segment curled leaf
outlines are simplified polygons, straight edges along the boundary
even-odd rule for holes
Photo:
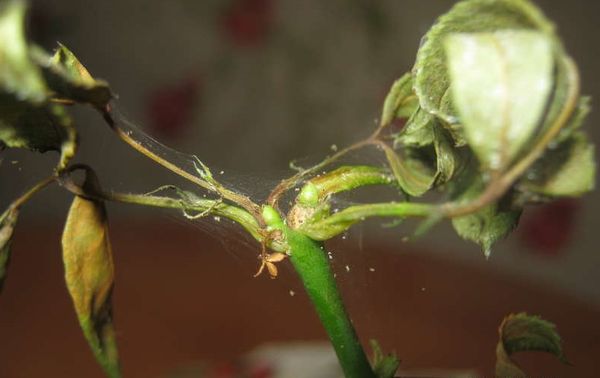
[[[405,155],[401,156],[389,146],[382,144],[381,146],[383,149],[389,165],[401,189],[410,196],[420,196],[427,192],[433,185],[435,178],[435,173],[419,159],[412,159]]]
[[[396,152],[394,157],[391,151],[386,150],[386,156],[399,184],[405,192],[414,196],[421,195],[435,186],[439,186],[451,180],[460,167],[464,149],[459,148],[451,130],[443,127],[437,118],[417,105],[415,110],[406,123],[405,127],[395,136],[394,145]]]
[[[436,121],[435,117],[420,107],[416,107],[415,111],[411,115],[402,131],[398,133],[394,141],[394,146],[397,147],[401,146],[420,147],[426,146],[432,144],[434,140],[434,135],[433,130],[436,125]]]
[[[85,336],[97,360],[109,377],[119,377],[120,375],[114,328],[112,322],[111,296],[113,287],[114,271],[111,246],[108,235],[108,228],[106,212],[102,202],[76,196],[71,205],[62,238],[63,260],[65,268],[65,276],[67,287],[73,301],[79,322]],[[96,179],[91,171],[87,174],[84,188],[95,184]]]
[[[538,351],[550,353],[558,357],[561,362],[568,363],[563,352],[561,339],[556,330],[555,325],[537,316],[529,315],[525,313],[508,315],[502,322],[499,328],[499,341],[496,348],[496,364],[495,373],[497,377],[525,377],[527,376],[515,362],[510,357],[513,353],[525,351]]]
[[[499,31],[494,33],[454,34],[448,36],[445,44],[451,83],[452,97],[462,123],[467,141],[486,169],[502,170],[514,160],[526,143],[530,142],[543,114],[553,82],[553,65],[552,42],[544,33],[532,31]]]
[[[53,92],[53,97],[57,100],[65,102],[74,102],[87,103],[92,105],[99,109],[105,109],[107,105],[113,97],[109,85],[105,81],[94,79],[88,71],[71,51],[64,44],[59,43],[55,53],[52,57],[48,56],[42,49],[35,46],[31,48],[31,56],[41,69],[49,89]]]
[[[418,104],[418,99],[414,93],[412,86],[413,86],[413,78],[411,73],[407,73],[394,82],[384,102],[380,123],[381,126],[385,126],[389,124],[396,118],[407,118],[413,113]]]
[[[423,39],[423,42],[418,52],[414,69],[414,87],[421,106],[424,110],[441,118],[446,123],[452,125],[459,122],[458,117],[443,99],[449,89],[450,81],[443,44],[447,36],[453,33],[467,33],[494,32],[500,30],[512,29],[540,31],[545,35],[553,39],[557,56],[563,53],[559,42],[554,33],[554,25],[544,16],[540,10],[527,0],[467,0],[458,2],[451,10],[439,18]]]
[[[496,242],[509,234],[516,226],[519,220],[522,210],[519,208],[514,207],[510,193],[499,201],[489,205],[482,209],[474,213],[458,217],[452,219],[452,225],[459,236],[466,240],[472,241],[481,246],[486,257],[490,256],[492,247]],[[475,171],[471,165],[471,169],[467,169],[453,182],[452,197],[457,203],[467,203],[477,198],[485,188],[485,184],[483,180],[476,170]]]
[[[6,275],[10,257],[10,251],[12,239],[19,213],[18,209],[9,209],[0,221],[0,292],[1,292]]]

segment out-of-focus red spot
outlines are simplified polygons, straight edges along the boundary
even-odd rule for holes
[[[232,0],[230,4],[223,14],[221,21],[221,26],[224,33],[229,40],[235,45],[239,47],[255,47],[261,45],[267,36],[272,23],[273,7],[273,0]]]
[[[200,91],[200,80],[196,77],[191,77],[174,84],[170,84],[156,89],[149,94],[146,106],[151,129],[157,136],[172,139],[182,136],[192,117],[194,108],[197,103]]]
[[[260,364],[256,366],[253,366],[249,371],[249,377],[252,378],[269,378],[274,377],[274,374],[273,369],[270,365],[266,364]]]
[[[239,372],[237,368],[234,364],[220,364],[212,368],[212,373],[208,375],[213,378],[229,378],[240,377]]]
[[[524,215],[518,228],[521,240],[523,244],[537,253],[548,256],[556,256],[560,254],[571,241],[580,207],[579,201],[572,199],[562,199],[541,206],[537,208],[526,210]]]

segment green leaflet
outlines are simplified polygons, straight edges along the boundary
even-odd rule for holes
[[[408,118],[415,110],[418,104],[418,99],[414,93],[413,88],[413,78],[411,73],[407,73],[394,82],[384,102],[380,123],[381,126],[385,126],[389,124],[396,118]]]
[[[555,197],[570,197],[579,196],[594,189],[595,181],[595,175],[596,169],[594,147],[583,133],[578,132],[554,148],[547,151],[546,155],[537,161],[528,172],[521,185],[525,190],[546,196]]]
[[[464,239],[472,241],[480,245],[483,249],[485,256],[489,257],[491,253],[491,249],[494,243],[508,235],[517,225],[522,209],[512,209],[511,198],[506,198],[496,203],[489,205],[475,213],[458,217],[452,219],[452,224],[458,235]],[[475,199],[481,194],[485,187],[483,180],[479,174],[471,167],[471,169],[466,169],[453,183],[452,192],[452,198],[458,203],[467,203]]]
[[[466,139],[486,169],[495,170],[503,170],[514,160],[525,145],[531,141],[543,113],[552,85],[553,58],[551,40],[541,33],[532,31],[500,31],[493,33],[461,34],[448,35],[445,42],[453,99],[463,125]]]
[[[87,103],[92,105],[99,109],[105,109],[107,105],[113,96],[107,83],[101,80],[94,79],[88,71],[68,48],[59,43],[57,49],[52,57],[48,56],[43,50],[35,46],[31,48],[31,55],[33,60],[38,64],[41,69],[49,89],[53,92],[53,97],[60,101]]]
[[[496,360],[495,375],[498,377],[525,377],[527,376],[510,357],[513,353],[524,351],[540,351],[550,353],[558,357],[561,362],[568,363],[563,352],[561,339],[556,330],[555,325],[537,316],[532,316],[524,313],[510,315],[505,318],[499,328],[499,340],[496,350]]]
[[[554,27],[536,7],[526,0],[467,0],[459,2],[448,12],[439,18],[436,23],[425,36],[418,52],[415,65],[413,69],[415,80],[414,88],[422,108],[439,117],[449,124],[455,124],[459,122],[458,118],[442,100],[449,87],[450,81],[443,44],[447,36],[452,33],[492,32],[505,29],[536,30],[552,38],[557,55],[562,54],[562,48],[554,33]]]
[[[0,221],[0,292],[2,291],[4,280],[5,279],[10,258],[10,251],[13,234],[15,228],[19,213],[18,209],[9,209]]]
[[[61,106],[47,103],[49,92],[39,70],[30,60],[28,48],[23,31],[25,7],[23,1],[6,1],[0,4],[0,40],[11,42],[0,44],[0,145],[16,148],[26,148],[34,151],[43,152],[51,150],[61,151],[61,157],[58,166],[58,170],[63,169],[74,154],[76,149],[76,133],[69,116]]]
[[[376,377],[381,378],[393,378],[400,364],[400,361],[394,353],[387,355],[384,354],[379,344],[376,340],[370,340],[371,349],[373,350],[371,361],[372,366]]]
[[[63,260],[65,268],[65,278],[68,290],[71,296],[83,333],[97,360],[109,377],[120,377],[119,364],[114,330],[112,322],[112,312],[111,299],[114,275],[112,252],[108,235],[108,227],[105,208],[103,203],[76,196],[72,203],[65,226],[62,238]],[[94,185],[96,180],[91,170],[87,175],[84,187]]]

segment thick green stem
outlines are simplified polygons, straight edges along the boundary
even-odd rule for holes
[[[321,244],[295,231],[284,226],[287,242],[290,248],[290,259],[299,275],[325,329],[334,347],[346,378],[366,378],[375,376],[350,320],[346,312],[326,256]]]

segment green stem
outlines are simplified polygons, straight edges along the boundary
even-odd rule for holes
[[[99,191],[90,192],[85,190],[68,179],[63,178],[61,185],[66,189],[74,194],[89,198],[106,201],[125,203],[144,206],[200,212],[207,212],[207,215],[218,216],[229,219],[237,223],[259,242],[263,242],[263,236],[260,226],[253,215],[243,209],[217,200],[201,199],[196,200],[193,204],[181,202],[182,200],[174,198],[157,196],[123,193]],[[275,251],[280,252],[285,252],[287,247],[275,241],[268,241],[268,246]]]
[[[267,203],[277,209],[280,197],[287,191],[297,185],[300,181],[306,177],[316,173],[327,166],[350,152],[358,149],[373,143],[372,137],[366,140],[358,142],[339,151],[323,160],[323,161],[312,167],[301,171],[291,177],[280,182],[272,191],[267,199]]]
[[[397,218],[418,217],[426,217],[435,216],[437,209],[435,205],[419,203],[400,202],[402,203],[384,203],[366,204],[351,206],[332,215],[318,221],[305,224],[300,227],[299,231],[313,239],[318,240],[327,240],[345,231],[353,225],[366,219],[372,217],[393,217]]]
[[[386,170],[381,168],[369,166],[342,166],[332,171],[309,180],[308,183],[314,185],[319,194],[319,198],[324,198],[334,194],[355,189],[363,186],[376,185],[390,185],[395,184],[395,178]]]
[[[300,277],[336,352],[338,359],[347,378],[366,378],[375,376],[345,309],[327,259],[320,243],[314,241],[306,236],[284,226],[287,242],[290,248],[290,259]]]
[[[142,145],[139,141],[135,140],[130,134],[120,128],[112,117],[110,112],[103,111],[104,119],[121,140],[137,151],[176,174],[188,180],[209,191],[215,192],[225,199],[229,200],[237,204],[253,215],[258,222],[261,222],[260,211],[260,207],[256,204],[248,197],[226,188],[216,181],[210,182],[202,178],[196,176],[184,170],[173,163]]]

